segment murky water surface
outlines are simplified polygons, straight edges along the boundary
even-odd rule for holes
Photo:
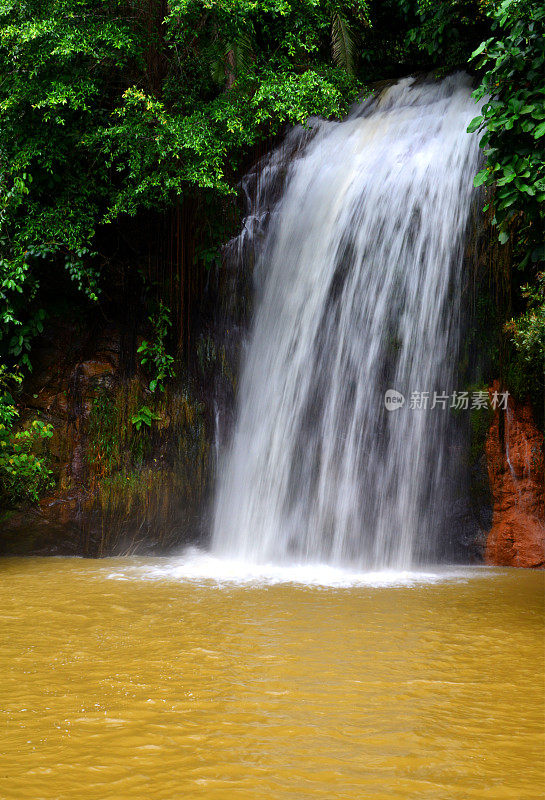
[[[224,576],[218,563],[130,559],[99,561],[68,559],[9,559],[0,562],[0,793],[1,800],[177,800],[181,798],[275,798],[356,798],[529,800],[544,797],[544,574],[529,571],[476,569],[420,575],[343,576],[317,570],[313,586],[308,583],[312,570],[239,575],[234,565],[225,565]]]

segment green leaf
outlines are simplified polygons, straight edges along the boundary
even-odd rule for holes
[[[468,134],[469,133],[473,133],[475,131],[482,125],[483,121],[483,116],[476,116],[470,123],[467,129]]]
[[[486,182],[488,178],[490,173],[489,173],[488,169],[484,169],[479,171],[475,177],[473,183],[474,187],[478,187],[482,185]]]
[[[477,49],[473,51],[469,59],[473,59],[479,56],[485,49],[492,40],[493,39],[489,39],[485,41],[484,41],[479,45]]]

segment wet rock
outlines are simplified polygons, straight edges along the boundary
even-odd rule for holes
[[[81,368],[82,376],[87,379],[91,379],[102,378],[106,375],[113,375],[116,369],[115,365],[109,360],[90,359],[81,363]]]
[[[214,458],[209,439],[213,428],[207,408],[214,406],[211,393],[220,365],[212,364],[210,379],[211,388],[207,393],[204,377],[189,380],[184,374],[161,395],[152,398],[148,390],[149,376],[134,365],[140,335],[126,336],[123,324],[102,326],[92,320],[78,325],[52,320],[33,350],[34,371],[25,383],[21,406],[21,422],[39,417],[53,426],[53,437],[46,442],[56,488],[38,504],[0,510],[0,554],[70,555],[100,556],[133,552],[162,552],[203,535]],[[151,405],[158,414],[152,425],[138,432],[130,420],[142,404]]]
[[[485,559],[488,564],[506,566],[529,567],[545,567],[545,515],[544,490],[543,436],[535,425],[530,403],[519,404],[509,397],[507,410],[496,410],[486,443],[487,464],[494,505],[492,526],[487,539]],[[497,382],[491,387],[491,391],[500,390]]]

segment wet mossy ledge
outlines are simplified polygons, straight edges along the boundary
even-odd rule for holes
[[[121,325],[73,325],[59,318],[47,327],[34,350],[35,370],[26,382],[22,398],[23,420],[39,418],[53,427],[53,435],[45,446],[54,487],[36,504],[26,504],[0,512],[0,554],[73,554],[94,557],[134,553],[160,553],[206,537],[212,487],[216,466],[216,427],[221,404],[230,405],[234,392],[234,372],[228,363],[225,344],[215,344],[210,331],[198,337],[189,367],[186,359],[176,361],[176,375],[160,393],[149,391],[149,377],[131,353],[128,359],[136,368],[127,376],[126,334]],[[143,335],[135,336],[133,344],[137,347]]]

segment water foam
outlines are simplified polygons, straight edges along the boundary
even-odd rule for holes
[[[414,587],[429,584],[466,581],[479,576],[491,574],[491,570],[480,568],[447,568],[441,566],[420,570],[404,570],[384,569],[364,572],[336,567],[322,563],[279,564],[275,563],[256,564],[241,559],[220,557],[195,548],[189,548],[177,557],[152,559],[138,558],[123,560],[122,566],[114,572],[108,572],[109,579],[121,580],[172,581],[220,587],[233,586],[249,586],[264,587],[285,584],[292,584],[307,587],[340,589],[357,588],[370,588],[374,589]]]

